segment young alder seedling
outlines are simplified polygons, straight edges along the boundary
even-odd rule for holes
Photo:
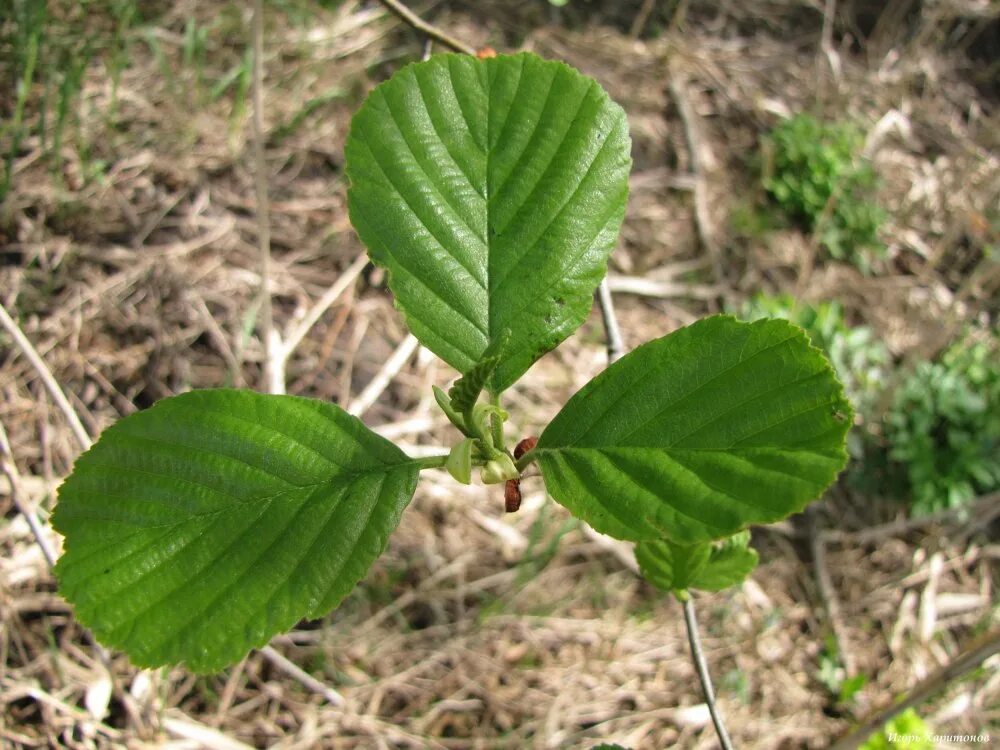
[[[458,433],[451,454],[414,459],[335,405],[316,400],[227,389],[197,391],[166,399],[111,426],[79,460],[60,490],[53,523],[65,538],[65,551],[56,569],[61,591],[102,643],[122,649],[141,667],[183,663],[196,672],[218,671],[304,618],[319,618],[338,605],[379,556],[413,495],[421,470],[445,468],[460,481],[515,482],[534,463],[550,496],[602,533],[640,543],[639,556],[647,573],[670,563],[669,590],[714,586],[747,570],[744,536],[713,546],[754,524],[773,522],[799,510],[823,492],[843,466],[851,409],[829,364],[799,328],[778,319],[744,323],[727,316],[712,316],[634,349],[576,393],[526,452],[516,458],[506,444],[502,396],[534,362],[584,323],[623,219],[631,160],[626,117],[597,83],[563,64],[522,54],[484,59],[447,54],[405,67],[372,91],[354,119],[345,152],[351,219],[374,262],[387,269],[395,301],[418,340],[462,374],[449,391],[434,394]]]

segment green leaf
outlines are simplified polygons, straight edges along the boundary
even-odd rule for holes
[[[465,417],[453,409],[451,405],[451,400],[447,394],[435,384],[432,388],[432,392],[437,403],[452,424],[460,430],[464,434],[469,434],[469,429],[465,422]]]
[[[712,316],[638,348],[609,367],[574,396],[542,434],[535,452],[548,491],[558,502],[603,533],[633,541],[667,539],[678,544],[691,544],[725,537],[752,524],[773,522],[801,510],[829,486],[846,463],[845,437],[852,420],[851,408],[826,358],[810,345],[803,331],[785,321],[769,319],[745,324],[729,316]]]
[[[205,390],[169,398],[112,426],[78,462],[61,488],[53,522],[65,539],[65,551],[56,568],[62,594],[75,605],[77,616],[104,643],[125,650],[136,665],[153,666],[186,662],[194,671],[214,671],[232,663],[303,618],[318,618],[336,606],[363,576],[383,550],[414,490],[420,465],[337,407],[320,401],[231,390]]]
[[[477,439],[472,438],[466,438],[454,446],[450,452],[445,464],[445,467],[449,474],[459,482],[467,485],[471,483],[472,451]]]
[[[719,591],[742,582],[756,566],[758,559],[757,552],[749,548],[750,535],[748,531],[743,531],[719,542],[705,542],[692,545],[680,545],[667,540],[638,542],[635,553],[643,576],[660,589],[668,591],[680,591],[690,589]]]
[[[636,545],[635,554],[643,577],[659,589],[666,591],[681,591],[693,587],[693,582],[708,564],[712,549],[712,544],[678,545],[667,540],[641,542]]]
[[[453,411],[461,414],[472,408],[490,377],[502,361],[504,351],[511,338],[511,333],[509,329],[505,329],[499,336],[493,340],[481,356],[480,360],[453,385],[449,390],[450,403]]]
[[[742,582],[756,567],[759,559],[756,551],[749,547],[750,537],[749,531],[743,531],[712,545],[711,553],[707,564],[692,581],[691,587],[702,590],[719,591]]]
[[[505,328],[513,333],[503,361],[490,377],[489,390],[498,393],[513,383],[537,359],[579,328],[592,307],[592,294],[603,275],[623,217],[631,159],[626,116],[597,83],[564,64],[526,53],[485,59],[448,54],[402,68],[391,79],[374,89],[354,118],[345,149],[351,219],[373,260],[390,271],[389,284],[411,330],[424,345],[465,374]]]

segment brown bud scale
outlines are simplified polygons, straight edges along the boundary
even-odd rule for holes
[[[520,459],[522,456],[535,448],[538,442],[538,438],[534,436],[523,438],[515,447],[513,453],[515,460]]]
[[[522,497],[520,489],[520,482],[517,478],[506,481],[504,494],[505,500],[505,512],[512,513],[517,511],[521,505]]]

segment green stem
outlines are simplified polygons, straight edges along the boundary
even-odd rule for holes
[[[515,461],[515,465],[519,472],[523,473],[531,464],[536,462],[537,458],[537,450],[532,450],[525,454]]]
[[[447,454],[439,456],[432,456],[421,458],[413,459],[419,466],[421,470],[439,468],[443,468],[448,458]]]
[[[490,415],[490,429],[487,433],[475,418],[473,413],[476,406],[475,403],[464,411],[462,416],[468,430],[467,434],[477,440],[479,449],[488,458],[496,458],[504,454],[504,450],[495,446],[493,435],[493,419],[500,419],[495,415]]]
[[[499,452],[506,452],[503,430],[503,422],[498,414],[495,413],[490,415],[490,421],[493,445]],[[497,408],[501,408],[500,399],[500,393],[490,393],[490,403]]]
[[[418,464],[421,471],[428,469],[444,468],[449,455],[440,455],[411,459]],[[486,464],[486,459],[474,456],[472,459],[472,466],[482,466]]]

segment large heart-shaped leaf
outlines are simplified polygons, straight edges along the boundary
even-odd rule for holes
[[[527,54],[482,59],[448,54],[405,67],[372,91],[353,120],[345,151],[351,219],[374,261],[390,270],[389,284],[412,331],[422,343],[463,373],[479,361],[485,349],[507,328],[513,333],[501,363],[490,378],[489,389],[497,393],[512,384],[537,359],[580,326],[591,308],[593,291],[602,277],[623,217],[631,159],[626,117],[597,83],[565,65]]]
[[[232,390],[207,390],[169,398],[110,427],[79,461],[60,489],[53,525],[65,536],[65,551],[56,568],[62,594],[75,605],[78,618],[103,642],[125,650],[137,665],[152,666],[185,661],[195,671],[212,671],[230,664],[304,617],[316,618],[333,609],[363,576],[382,550],[414,492],[419,465],[336,406],[318,401]]]
[[[604,533],[629,540],[666,539],[683,545],[725,537],[751,524],[773,522],[799,510],[822,493],[846,463],[845,437],[852,420],[851,408],[826,358],[808,342],[805,332],[785,321],[769,319],[746,324],[728,316],[712,316],[640,347],[616,362],[577,393],[543,432],[535,451],[548,491],[560,503]]]

